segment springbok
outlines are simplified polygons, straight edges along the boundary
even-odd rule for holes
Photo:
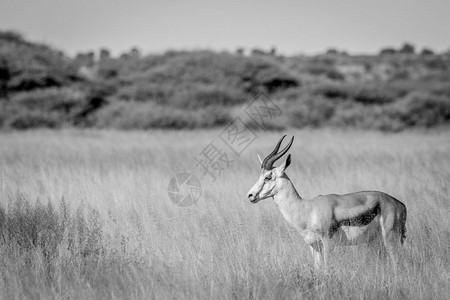
[[[298,231],[304,240],[309,246],[314,259],[314,265],[317,269],[321,264],[327,266],[330,249],[336,245],[352,245],[365,243],[371,245],[377,243],[382,247],[382,251],[388,251],[391,260],[395,265],[395,258],[393,252],[404,240],[406,231],[405,227],[407,212],[405,205],[401,202],[388,194],[377,191],[365,191],[342,195],[333,194],[317,196],[310,200],[301,198],[287,175],[286,170],[292,161],[290,153],[284,162],[278,168],[272,165],[287,152],[293,143],[294,136],[282,151],[278,151],[285,136],[283,136],[272,151],[262,162],[258,155],[261,165],[260,177],[248,193],[249,200],[254,204],[271,196],[286,221]]]

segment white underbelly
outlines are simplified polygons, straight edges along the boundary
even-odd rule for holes
[[[372,222],[365,226],[342,226],[338,228],[338,229],[332,237],[332,241],[340,245],[351,245],[368,243],[372,241],[379,236],[380,236],[381,232],[379,222],[379,217],[377,216]]]

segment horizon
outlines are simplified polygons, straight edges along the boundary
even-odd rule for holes
[[[421,51],[426,49],[430,50],[439,55],[440,54],[450,53],[450,47],[441,51],[437,51],[433,48],[426,45],[419,47],[413,42],[407,41],[397,45],[388,45],[379,47],[377,50],[357,53],[334,47],[327,47],[321,51],[310,53],[301,52],[285,54],[274,46],[270,48],[248,47],[238,47],[234,49],[197,48],[177,48],[169,47],[165,49],[157,51],[143,51],[138,47],[130,47],[120,52],[115,52],[106,46],[100,46],[94,49],[76,50],[73,52],[69,52],[48,41],[40,41],[31,39],[26,33],[13,29],[0,30],[0,32],[9,32],[20,35],[25,40],[32,43],[46,45],[57,51],[62,51],[66,56],[74,58],[79,54],[86,54],[90,52],[93,52],[95,56],[100,55],[100,51],[105,50],[110,52],[111,57],[118,57],[129,52],[134,49],[136,49],[140,52],[142,56],[151,55],[161,55],[170,51],[179,52],[195,52],[208,51],[216,53],[235,53],[241,50],[245,56],[251,55],[253,51],[262,51],[269,54],[271,50],[275,50],[276,55],[280,55],[288,57],[301,56],[310,57],[325,54],[329,51],[335,50],[340,54],[352,56],[378,56],[382,50],[391,49],[398,51],[405,45],[410,45],[414,47],[416,54],[420,54]]]
[[[350,0],[338,3],[334,1],[306,1],[296,2],[285,0],[281,2],[249,0],[242,3],[216,0],[193,0],[188,3],[176,0],[169,4],[161,0],[149,2],[141,0],[129,2],[98,0],[94,3],[84,0],[63,3],[50,0],[24,5],[23,1],[4,0],[0,14],[0,28],[21,33],[27,40],[50,45],[70,56],[90,51],[98,52],[102,48],[108,49],[114,57],[137,47],[143,54],[161,53],[171,50],[187,51],[205,50],[234,52],[242,47],[247,53],[254,49],[269,50],[274,47],[279,55],[315,55],[334,49],[354,55],[374,55],[384,48],[399,48],[406,43],[413,44],[418,52],[425,47],[440,53],[450,50],[450,21],[446,15],[450,4],[443,0],[433,0],[423,4],[420,0],[408,1],[366,1],[362,3],[355,0]]]

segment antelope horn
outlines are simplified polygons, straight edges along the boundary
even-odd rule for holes
[[[268,160],[276,154],[279,149],[281,144],[283,140],[286,136],[285,134],[279,141],[271,153],[266,156],[261,164],[261,168],[266,168],[267,162]]]
[[[264,160],[262,164],[262,168],[269,170],[273,167],[273,164],[287,152],[293,143],[294,137],[292,137],[290,141],[286,147],[281,151],[277,153],[283,140],[286,135],[284,135],[279,141],[274,149]]]

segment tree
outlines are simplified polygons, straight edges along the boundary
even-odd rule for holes
[[[266,52],[263,50],[257,48],[253,48],[255,49],[252,49],[251,54],[254,55],[266,55]]]
[[[100,50],[100,58],[98,59],[103,60],[110,59],[111,57],[110,51],[107,49],[103,48],[101,49]]]
[[[0,40],[8,41],[9,42],[22,43],[26,43],[24,39],[22,34],[18,32],[12,31],[0,31]]]
[[[425,56],[434,55],[434,51],[428,48],[423,48],[421,54],[421,55]]]
[[[244,48],[239,48],[236,50],[236,54],[239,55],[244,55],[245,53],[245,52]]]
[[[339,51],[337,49],[333,48],[329,48],[326,52],[327,55],[338,55],[339,53]]]
[[[130,50],[130,55],[132,58],[139,59],[141,57],[141,53],[139,49],[135,47]]]
[[[393,48],[389,47],[387,48],[383,48],[380,52],[379,54],[382,55],[392,55],[397,53],[397,51]]]
[[[276,47],[272,47],[270,50],[269,54],[273,56],[276,56]]]
[[[84,52],[78,53],[76,54],[75,61],[77,65],[82,66],[92,67],[94,65],[95,61],[95,54],[93,51],[89,51],[89,52],[82,53]]]
[[[405,54],[415,54],[415,49],[414,45],[413,45],[409,43],[405,43],[399,51],[400,53]]]

